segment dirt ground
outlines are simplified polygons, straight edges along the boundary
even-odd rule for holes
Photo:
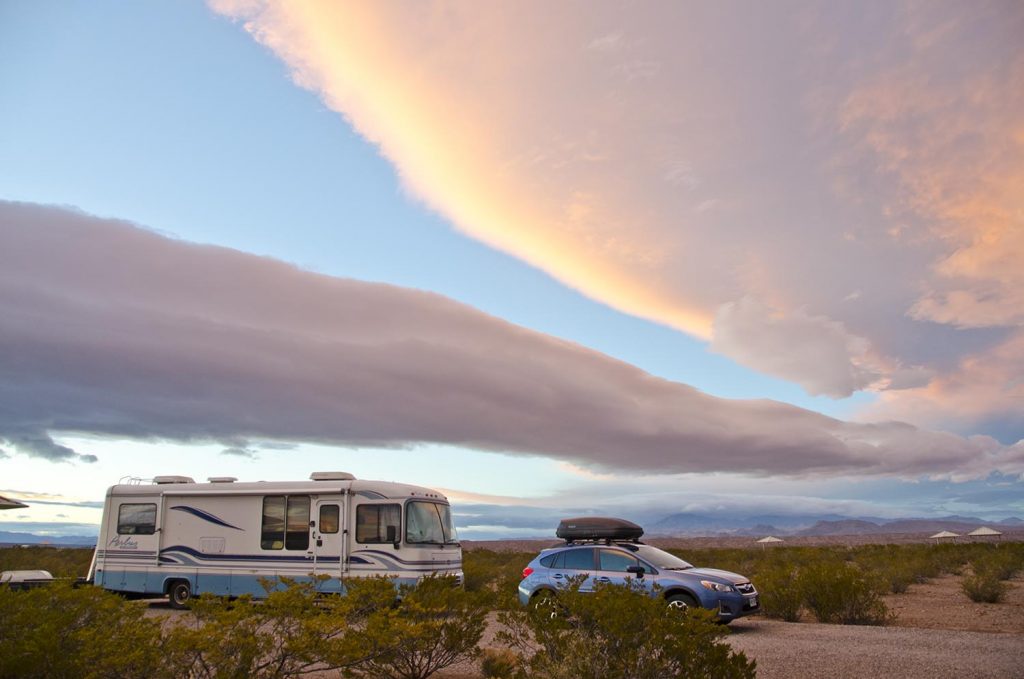
[[[943,576],[924,584],[912,585],[906,593],[885,596],[885,602],[895,619],[888,627],[825,625],[811,622],[787,623],[754,616],[732,622],[727,643],[756,661],[760,679],[789,679],[883,677],[900,677],[904,679],[932,679],[938,677],[992,679],[1024,676],[1024,576],[1013,579],[1004,602],[996,604],[973,603],[960,589],[961,576]],[[435,675],[439,679],[478,679],[482,677],[475,663],[450,668]],[[174,617],[180,613],[170,610],[165,600],[151,602],[149,615]],[[493,614],[480,646],[497,647],[494,637],[499,627]]]
[[[996,604],[973,603],[960,589],[961,576],[943,576],[924,584],[912,585],[906,593],[885,596],[885,602],[895,619],[886,627],[825,625],[812,622],[786,623],[755,616],[738,620],[730,626],[729,644],[757,662],[760,679],[812,679],[821,678],[900,677],[904,679],[929,679],[943,677],[999,679],[1024,676],[1024,576],[1013,579],[1004,602]],[[434,675],[442,679],[477,679],[482,676],[475,667],[462,666]],[[490,624],[481,645],[492,646],[497,623]]]
[[[927,629],[1024,634],[1024,576],[1018,576],[1010,582],[1010,588],[1003,602],[993,604],[973,602],[961,591],[961,576],[946,575],[923,584],[911,585],[907,593],[884,596],[885,604],[895,616],[894,626]],[[1024,645],[1023,635],[1020,642]]]

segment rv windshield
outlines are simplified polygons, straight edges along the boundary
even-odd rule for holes
[[[458,544],[458,539],[453,525],[449,506],[432,502],[412,501],[407,504],[406,517],[406,542],[413,544]]]

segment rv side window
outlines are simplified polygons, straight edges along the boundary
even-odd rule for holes
[[[145,504],[123,504],[119,507],[117,534],[130,534],[151,535],[155,534],[156,504],[147,503]]]
[[[261,541],[261,548],[275,550],[283,549],[294,550],[306,550],[309,544],[310,497],[306,496],[265,496],[263,502]]]
[[[325,534],[335,534],[339,532],[340,516],[339,505],[321,505],[319,512],[319,520],[318,524],[320,533]]]
[[[401,518],[400,504],[382,504],[378,505],[362,504],[356,507],[357,520],[356,533],[356,541],[363,544],[372,543],[387,543],[387,526],[396,526],[396,536],[400,536]]]

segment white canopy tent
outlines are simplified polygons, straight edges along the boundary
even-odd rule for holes
[[[1001,532],[986,526],[982,526],[968,533],[967,536],[974,538],[988,538],[999,539],[1002,534]]]
[[[931,536],[928,538],[936,541],[936,545],[940,540],[948,540],[954,542],[957,537],[961,537],[959,534],[949,531],[944,530]]]
[[[755,541],[761,545],[764,550],[768,544],[773,544],[781,543],[784,541],[781,539],[770,535]]]

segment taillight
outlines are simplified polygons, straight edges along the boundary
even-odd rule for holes
[[[530,576],[534,571],[531,567],[527,566],[523,571],[522,575],[524,579]]]

